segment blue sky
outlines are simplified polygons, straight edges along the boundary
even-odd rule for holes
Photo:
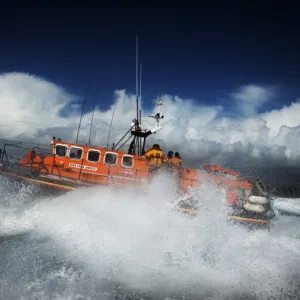
[[[63,87],[69,92],[83,97],[88,84],[91,84],[90,100],[88,104],[88,110],[93,106],[92,99],[98,87],[98,103],[104,110],[114,100],[114,89],[124,89],[135,94],[135,35],[139,34],[140,60],[143,65],[143,97],[147,104],[159,94],[177,95],[183,98],[192,98],[199,102],[209,105],[221,104],[230,111],[232,102],[228,95],[243,85],[252,84],[276,86],[276,96],[263,110],[277,108],[296,100],[299,95],[299,45],[298,38],[300,29],[296,7],[292,5],[281,6],[271,3],[264,5],[253,2],[249,4],[193,6],[187,3],[172,4],[161,4],[161,2],[141,3],[137,5],[118,2],[111,4],[94,5],[70,3],[48,4],[21,7],[5,5],[6,14],[1,17],[1,45],[0,49],[1,59],[0,72],[18,71],[38,75]]]

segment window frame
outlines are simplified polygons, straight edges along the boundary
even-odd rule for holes
[[[133,168],[134,166],[134,157],[133,156],[128,154],[124,154],[122,157],[121,164],[122,167],[127,168]],[[123,163],[124,156],[125,157],[131,157],[132,159],[132,165],[130,166],[125,166]]]
[[[94,149],[90,149],[87,151],[86,160],[87,162],[94,163],[99,163],[101,160],[101,156],[102,154],[100,150]],[[88,159],[90,151],[98,152],[99,153],[99,157],[98,161],[92,161]]]
[[[104,156],[103,163],[103,164],[112,166],[116,166],[118,161],[118,154],[114,152],[107,151]],[[106,158],[107,154],[112,154],[116,156],[117,157],[116,160],[115,164],[106,163],[105,160],[106,162]]]
[[[69,157],[69,147],[67,145],[63,144],[57,144],[53,145],[55,146],[55,156],[60,157]],[[66,154],[63,156],[62,156],[58,154],[57,153],[57,148],[56,150],[57,146],[64,147],[68,148],[66,150]]]
[[[70,159],[75,160],[82,160],[84,155],[84,149],[81,147],[75,146],[71,146],[69,149],[69,155],[68,155]],[[82,150],[82,153],[80,158],[76,158],[70,157],[71,150],[72,148],[76,148]]]

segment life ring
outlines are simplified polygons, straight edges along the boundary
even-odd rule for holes
[[[243,205],[243,207],[244,209],[250,212],[261,213],[262,213],[266,212],[266,208],[262,205],[256,205],[252,204],[249,202],[248,202]]]
[[[248,200],[251,204],[255,204],[264,205],[268,203],[268,200],[264,197],[260,196],[256,196],[252,195],[248,198]]]

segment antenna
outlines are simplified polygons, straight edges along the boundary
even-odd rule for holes
[[[94,103],[92,115],[90,129],[89,137],[88,142],[89,146],[91,143],[91,137],[92,127],[94,114],[96,103],[97,96],[98,94],[98,90],[100,89],[97,89],[95,94]]]
[[[141,126],[141,116],[142,100],[142,63],[140,63],[140,87],[139,85],[140,89],[140,121],[139,119],[140,123],[140,128]]]
[[[137,115],[136,113],[137,121],[139,116],[139,112],[138,108],[139,110],[138,95],[138,35],[136,35],[136,103]],[[138,121],[136,125],[136,131],[138,126]]]
[[[154,129],[150,131],[154,132],[153,133],[162,128],[159,123],[160,123],[160,120],[164,118],[163,114],[161,112],[161,107],[165,104],[162,101],[158,100],[156,102],[156,106],[160,107],[158,108],[158,112],[153,116],[147,116],[153,118],[156,120],[156,125]]]
[[[139,90],[138,81],[139,73],[138,66],[139,68],[138,61],[138,35],[136,35],[136,118],[135,127],[135,131],[138,131],[140,126],[139,125]],[[139,155],[140,153],[140,138],[138,137],[136,137],[137,154]]]
[[[90,83],[87,88],[84,102],[82,109],[81,116],[80,115],[80,120],[78,128],[76,140],[75,144],[77,145],[78,141],[78,137],[81,124],[83,114],[87,98],[90,85]]]
[[[159,124],[160,120],[164,117],[159,112],[154,115],[156,116],[149,116],[156,120],[156,124],[154,128],[150,130],[146,130],[142,131],[141,128],[141,123],[142,91],[141,85],[142,81],[142,64],[140,64],[140,75],[138,68],[139,67],[138,62],[138,35],[136,35],[136,117],[132,120],[131,127],[128,131],[119,141],[113,148],[114,149],[125,137],[131,131],[131,136],[122,146],[133,136],[134,137],[130,144],[128,151],[128,154],[143,155],[145,147],[145,144],[147,137],[156,132],[162,128]],[[163,103],[158,101],[157,105],[161,106]],[[139,74],[140,76],[140,90],[138,85],[139,83]],[[139,102],[139,96],[140,98],[140,104]],[[141,106],[139,110],[139,105]],[[108,139],[109,141],[109,136]]]
[[[95,98],[94,105],[92,115],[90,129],[89,137],[88,141],[88,145],[92,144],[91,143],[91,138],[92,126],[94,114],[96,104],[96,100]]]
[[[117,102],[117,97],[115,100],[115,103],[112,116],[111,122],[108,135],[107,144],[107,150],[108,148],[108,147],[110,135],[111,130],[114,116],[115,111]]]

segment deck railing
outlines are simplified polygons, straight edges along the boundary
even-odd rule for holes
[[[114,166],[116,165],[105,164],[102,162],[95,163],[95,166],[101,167],[108,166],[103,169],[106,171],[101,174],[94,172],[86,172],[83,167],[86,161],[83,157],[79,163],[80,167],[78,171],[64,166],[60,166],[58,161],[61,157],[53,153],[51,147],[44,147],[36,146],[30,147],[26,145],[28,143],[19,142],[14,143],[5,143],[0,152],[0,168],[3,170],[12,171],[17,173],[20,172],[24,173],[33,177],[37,177],[40,175],[56,175],[60,180],[66,177],[75,183],[79,181],[83,183],[96,183],[100,182],[103,184],[114,184],[121,181],[129,183],[133,185],[149,182],[152,176],[152,170],[143,171],[134,166],[132,167]],[[32,151],[31,160],[27,160],[25,164],[20,164],[20,159],[26,159],[29,151]],[[54,157],[50,165],[45,164],[45,158],[50,156]],[[123,155],[118,155],[119,159]],[[36,160],[40,157],[39,161]],[[98,177],[98,180],[94,179]]]

